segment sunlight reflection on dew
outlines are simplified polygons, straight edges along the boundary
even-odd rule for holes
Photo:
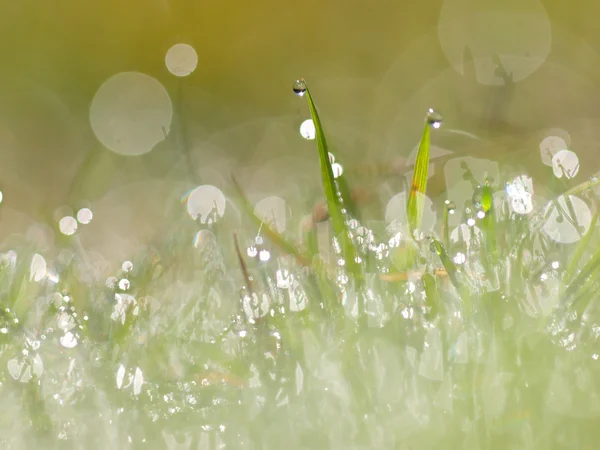
[[[306,89],[306,85],[304,81],[300,79],[294,82],[292,87],[294,94],[301,97],[305,95]]]
[[[92,211],[88,208],[81,208],[77,213],[77,220],[82,224],[88,224],[92,221],[93,215]]]
[[[265,262],[267,262],[270,258],[271,255],[269,251],[264,249],[259,252],[259,257],[260,261]]]
[[[60,338],[60,342],[63,347],[68,348],[74,348],[78,343],[77,337],[72,332],[68,331]]]
[[[308,119],[304,121],[303,121],[300,127],[300,135],[305,139],[310,140],[314,140],[316,136],[316,130],[312,119]]]
[[[577,156],[575,153],[568,150],[561,150],[552,157],[552,166],[554,175],[558,178],[565,176],[565,178],[570,179],[574,178],[577,174],[579,170],[579,161]]]
[[[167,52],[165,59],[165,63],[169,71],[174,75],[180,77],[184,77],[189,75],[196,69],[198,62],[198,56],[194,48],[187,44],[179,43],[171,47]]]
[[[130,286],[130,283],[128,279],[124,278],[120,280],[119,281],[118,285],[120,290],[128,290]]]
[[[155,79],[147,75],[136,72],[124,72],[113,76],[104,82],[94,96],[90,110],[90,123],[97,138],[106,148],[123,155],[140,155],[151,151],[155,145],[163,140],[170,127],[173,113],[171,100],[165,88]]]
[[[518,214],[528,214],[533,211],[533,185],[531,177],[525,175],[521,175],[513,180],[511,183],[507,183],[505,189],[511,209]]]
[[[133,268],[133,264],[131,261],[127,260],[123,262],[121,267],[124,272],[130,272]]]
[[[72,235],[76,232],[77,228],[77,222],[75,218],[71,216],[64,216],[59,222],[59,230],[65,235]]]
[[[334,178],[336,178],[340,177],[343,173],[343,168],[340,164],[336,163],[332,164],[332,170]]]
[[[223,216],[226,206],[226,200],[224,195],[221,190],[214,186],[210,185],[203,185],[195,188],[184,197],[186,201],[188,214],[195,220],[200,219],[201,223],[210,223],[218,218]]]

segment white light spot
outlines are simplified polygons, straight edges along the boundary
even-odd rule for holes
[[[140,368],[136,367],[133,383],[133,392],[136,396],[140,394],[143,383],[144,383],[143,374]]]
[[[453,260],[455,264],[464,264],[466,261],[466,256],[464,253],[460,252],[454,256]]]
[[[90,111],[90,123],[97,138],[106,148],[123,155],[140,155],[151,151],[155,145],[163,140],[170,127],[172,116],[172,104],[166,89],[155,79],[147,75],[136,72],[122,72],[108,79],[98,90],[93,99]]]
[[[286,269],[281,269],[276,272],[276,278],[277,286],[281,289],[289,289],[293,280],[293,275]]]
[[[560,267],[560,263],[558,261],[554,261],[551,263],[551,267],[554,269],[558,269]]]
[[[553,156],[552,161],[553,172],[556,177],[560,178],[564,175],[566,179],[571,179],[575,177],[579,170],[579,161],[577,156],[575,153],[568,150],[561,150]]]
[[[270,252],[267,250],[261,250],[259,253],[259,257],[260,261],[265,262],[269,260],[271,255],[270,256]]]
[[[303,138],[309,140],[314,140],[316,136],[316,130],[312,119],[308,119],[303,122],[302,123],[300,127],[300,133]]]
[[[274,229],[280,233],[284,232],[286,227],[287,213],[286,201],[279,197],[271,196],[263,199],[258,202],[255,207],[255,214]]]
[[[187,196],[187,210],[189,215],[195,220],[200,218],[201,223],[212,223],[218,218],[222,217],[225,211],[226,201],[224,194],[217,187],[210,185],[202,185],[191,191]]]
[[[121,267],[124,272],[130,272],[133,268],[133,264],[131,261],[127,260],[123,262]]]
[[[518,214],[528,214],[533,211],[533,201],[532,197],[533,193],[533,188],[532,179],[525,175],[521,175],[513,180],[512,182],[506,184],[506,192],[511,209]]]
[[[130,283],[128,279],[124,278],[120,280],[119,281],[118,285],[120,290],[128,290],[130,287]]]
[[[476,222],[475,219],[471,218],[470,217],[467,221],[467,225],[471,227],[475,225]]]
[[[93,215],[92,211],[88,208],[81,208],[77,213],[77,220],[82,224],[88,224],[92,221]]]
[[[334,178],[337,178],[342,175],[343,171],[343,167],[338,163],[334,163],[333,165],[332,163],[332,170]]]
[[[1,190],[0,193],[0,204],[3,200],[3,194]]]
[[[75,218],[71,216],[64,216],[59,222],[59,230],[65,235],[72,235],[76,232],[77,228],[77,222]]]
[[[40,255],[36,253],[33,257],[31,262],[30,269],[30,280],[38,282],[45,278],[47,271],[47,265],[45,259]]]
[[[194,48],[187,44],[180,43],[171,47],[167,52],[165,60],[165,63],[169,71],[174,75],[180,77],[188,76],[196,69],[198,62],[198,56]]]
[[[76,336],[71,332],[70,331],[64,334],[60,339],[60,342],[63,347],[68,348],[74,348],[78,343]]]
[[[117,388],[120,389],[122,387],[126,369],[125,368],[123,364],[120,364],[117,371],[116,376],[116,380]]]

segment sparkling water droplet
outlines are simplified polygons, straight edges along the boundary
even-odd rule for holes
[[[122,270],[125,272],[130,272],[133,268],[133,264],[131,261],[127,260],[122,263]]]
[[[302,80],[296,80],[294,83],[292,88],[294,93],[295,94],[301,97],[305,95],[306,89],[306,85],[304,81]]]
[[[265,262],[269,261],[271,255],[269,251],[267,250],[261,250],[259,254],[259,257],[260,261]]]
[[[445,202],[446,208],[449,214],[454,214],[456,210],[456,204],[453,202],[449,200],[446,200]]]
[[[438,112],[430,108],[427,112],[426,120],[429,125],[436,129],[440,128],[443,120],[442,115]]]
[[[258,250],[255,246],[251,246],[247,248],[247,255],[251,258],[253,258],[257,256],[258,254]]]

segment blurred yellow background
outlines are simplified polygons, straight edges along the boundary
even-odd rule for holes
[[[82,238],[85,244],[106,256],[126,256],[150,237],[181,195],[198,181],[226,189],[230,170],[237,172],[252,194],[281,194],[297,184],[319,182],[314,144],[301,139],[297,128],[308,115],[306,104],[291,93],[292,82],[300,76],[308,80],[338,156],[354,164],[409,154],[418,141],[426,108],[434,107],[444,113],[444,127],[470,133],[499,145],[499,151],[518,148],[524,156],[539,155],[541,141],[555,128],[567,133],[569,148],[579,155],[583,177],[600,167],[597,147],[600,139],[600,33],[597,26],[600,4],[594,1],[482,0],[453,0],[421,2],[374,1],[234,2],[147,0],[84,2],[61,0],[53,2],[2,2],[0,18],[0,52],[3,62],[0,77],[0,189],[3,193],[0,239],[7,247],[39,221],[59,220],[58,208],[90,206],[95,218]],[[122,72],[139,72],[153,77],[166,89],[174,112],[167,139],[143,155],[125,156],[104,147],[96,137],[89,120],[93,97],[108,79]],[[174,77],[164,64],[168,49],[179,42],[191,45],[199,57],[196,69],[187,77]],[[51,248],[56,230],[44,228],[40,242]],[[461,151],[478,152],[477,145]]]

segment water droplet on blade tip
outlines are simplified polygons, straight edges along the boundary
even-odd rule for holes
[[[293,93],[301,97],[305,95],[306,89],[306,85],[304,81],[302,80],[296,80],[293,85]]]

